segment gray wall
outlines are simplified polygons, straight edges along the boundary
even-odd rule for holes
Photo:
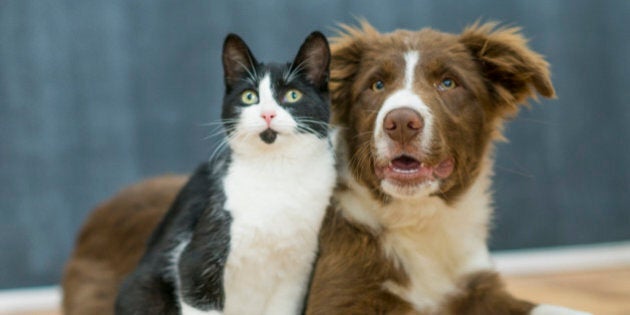
[[[389,31],[398,28],[417,29],[428,26],[455,33],[480,17],[522,26],[533,47],[547,56],[553,67],[553,79],[560,98],[541,101],[510,124],[507,134],[511,143],[499,145],[495,185],[497,213],[492,248],[505,249],[630,240],[630,146],[629,25],[630,1],[374,1],[242,1],[72,1],[0,0],[0,238],[0,288],[52,284],[57,282],[79,226],[91,208],[126,185],[149,176],[172,172],[189,172],[212,152],[213,139],[203,140],[212,130],[203,123],[216,121],[222,92],[220,47],[227,32],[235,32],[243,36],[261,60],[288,60],[308,33],[316,28],[331,34],[335,22],[353,23],[353,17],[365,17],[380,30]]]

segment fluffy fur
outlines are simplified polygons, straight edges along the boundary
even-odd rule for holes
[[[215,159],[201,165],[181,191],[167,214],[150,239],[145,253],[135,270],[127,278],[120,289],[115,308],[117,314],[296,314],[302,310],[316,253],[318,232],[335,183],[336,176],[332,146],[328,138],[329,102],[327,82],[330,53],[327,41],[321,33],[315,31],[304,42],[292,63],[267,65],[258,63],[243,41],[235,35],[229,35],[224,43],[223,60],[226,87],[222,115],[228,148]]]
[[[502,121],[517,114],[518,106],[537,93],[546,97],[554,97],[547,64],[541,56],[530,50],[516,28],[496,28],[494,24],[475,25],[456,35],[425,29],[415,32],[401,30],[383,35],[364,22],[361,28],[343,26],[343,33],[334,40],[331,81],[334,123],[342,127],[336,144],[339,160],[339,188],[334,195],[334,206],[329,209],[320,239],[320,254],[312,285],[306,314],[525,314],[549,311],[554,314],[568,314],[516,299],[506,292],[493,269],[486,243],[491,213],[492,142],[500,138]]]
[[[63,298],[62,305],[64,314],[69,315],[100,314],[114,314],[114,301],[119,287],[124,277],[136,266],[144,251],[147,240],[170,206],[188,178],[184,176],[162,176],[143,181],[125,189],[93,210],[87,219],[78,236],[74,250],[66,265],[62,280]]]
[[[459,34],[445,34],[428,29],[382,34],[364,22],[360,28],[346,27],[333,46],[330,85],[333,103],[333,121],[340,128],[336,142],[339,170],[339,182],[319,236],[320,252],[309,294],[307,314],[533,314],[578,315],[583,313],[559,307],[535,304],[515,298],[506,291],[500,278],[493,270],[485,243],[492,214],[490,191],[493,159],[493,141],[500,140],[503,121],[517,114],[519,107],[537,93],[545,97],[554,97],[548,65],[540,55],[530,50],[517,28],[496,28],[496,24],[475,24]],[[412,144],[401,148],[386,134],[381,133],[387,113],[383,109],[388,101],[392,110],[409,106],[422,115],[424,129]],[[411,185],[405,185],[400,174],[387,178],[383,171],[398,154],[386,155],[400,149],[425,166],[421,167],[409,159],[396,162],[410,169],[419,169],[422,176],[411,176]],[[445,78],[455,80],[455,88],[442,89]],[[383,90],[377,93],[372,87],[379,80],[385,83]],[[103,290],[114,290],[110,283],[102,283]],[[120,273],[134,266],[120,265]],[[410,66],[416,55],[416,66]]]

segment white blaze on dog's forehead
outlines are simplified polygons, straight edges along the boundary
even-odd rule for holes
[[[416,51],[409,51],[404,55],[405,63],[405,90],[412,90],[415,74],[415,69],[419,59],[419,53]]]
[[[409,108],[419,113],[423,119],[424,123],[424,128],[421,134],[420,143],[424,151],[429,150],[433,133],[433,116],[431,110],[422,100],[418,94],[413,89],[416,78],[415,73],[420,59],[420,55],[418,51],[408,51],[403,56],[405,61],[404,78],[404,87],[393,93],[386,99],[378,113],[376,120],[376,125],[374,133],[378,153],[384,154],[387,146],[386,134],[383,131],[383,122],[385,117],[390,111],[401,108]]]

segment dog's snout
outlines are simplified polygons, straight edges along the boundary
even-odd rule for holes
[[[419,113],[409,108],[399,108],[391,111],[384,117],[383,127],[384,131],[392,140],[403,143],[407,143],[412,140],[421,133],[425,123]]]

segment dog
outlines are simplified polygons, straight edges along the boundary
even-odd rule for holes
[[[74,250],[66,264],[61,283],[63,292],[62,301],[63,313],[67,315],[101,315],[114,314],[114,302],[118,292],[118,288],[127,274],[134,270],[144,252],[149,237],[173,202],[177,194],[188,180],[187,176],[179,175],[168,175],[142,181],[117,193],[113,198],[96,207],[90,214],[79,233]]]
[[[494,142],[501,140],[503,123],[516,115],[520,107],[537,94],[550,98],[555,96],[548,65],[544,58],[530,49],[517,28],[500,28],[494,23],[474,24],[459,34],[448,34],[429,29],[381,34],[364,20],[359,27],[343,26],[341,34],[333,40],[330,86],[333,110],[333,123],[337,128],[335,140],[338,162],[338,184],[320,233],[319,256],[313,273],[305,314],[485,314],[580,315],[585,313],[551,305],[539,305],[515,298],[506,291],[492,264],[487,247],[488,227],[492,217],[491,185]],[[84,227],[63,279],[65,314],[88,314],[72,310],[98,305],[112,305],[119,280],[132,269],[142,253],[137,246],[123,250],[124,259],[93,254],[100,251],[118,251],[115,246],[99,249],[87,240],[98,231],[112,244],[137,244],[146,240],[157,219],[150,220],[137,214],[146,211],[154,218],[164,215],[180,185],[154,187],[147,181],[134,187],[135,197],[128,191],[96,210]],[[120,235],[114,232],[121,221],[136,227]],[[135,204],[148,202],[159,199],[147,210],[129,210]],[[104,281],[97,276],[105,273],[115,281]],[[111,214],[108,220],[100,221],[107,213]],[[108,310],[92,314],[112,314]]]
[[[543,57],[529,49],[518,28],[499,28],[496,23],[474,24],[456,35],[425,29],[415,32],[401,30],[382,35],[365,21],[360,27],[342,26],[343,33],[333,41],[330,86],[335,126],[340,126],[336,145],[339,162],[338,186],[324,223],[320,239],[320,255],[315,269],[307,307],[307,314],[564,314],[585,314],[560,307],[535,304],[512,297],[504,288],[493,267],[487,246],[488,228],[492,215],[491,183],[494,141],[502,139],[501,131],[504,121],[516,115],[521,105],[537,94],[548,98],[555,97],[548,64]]]

